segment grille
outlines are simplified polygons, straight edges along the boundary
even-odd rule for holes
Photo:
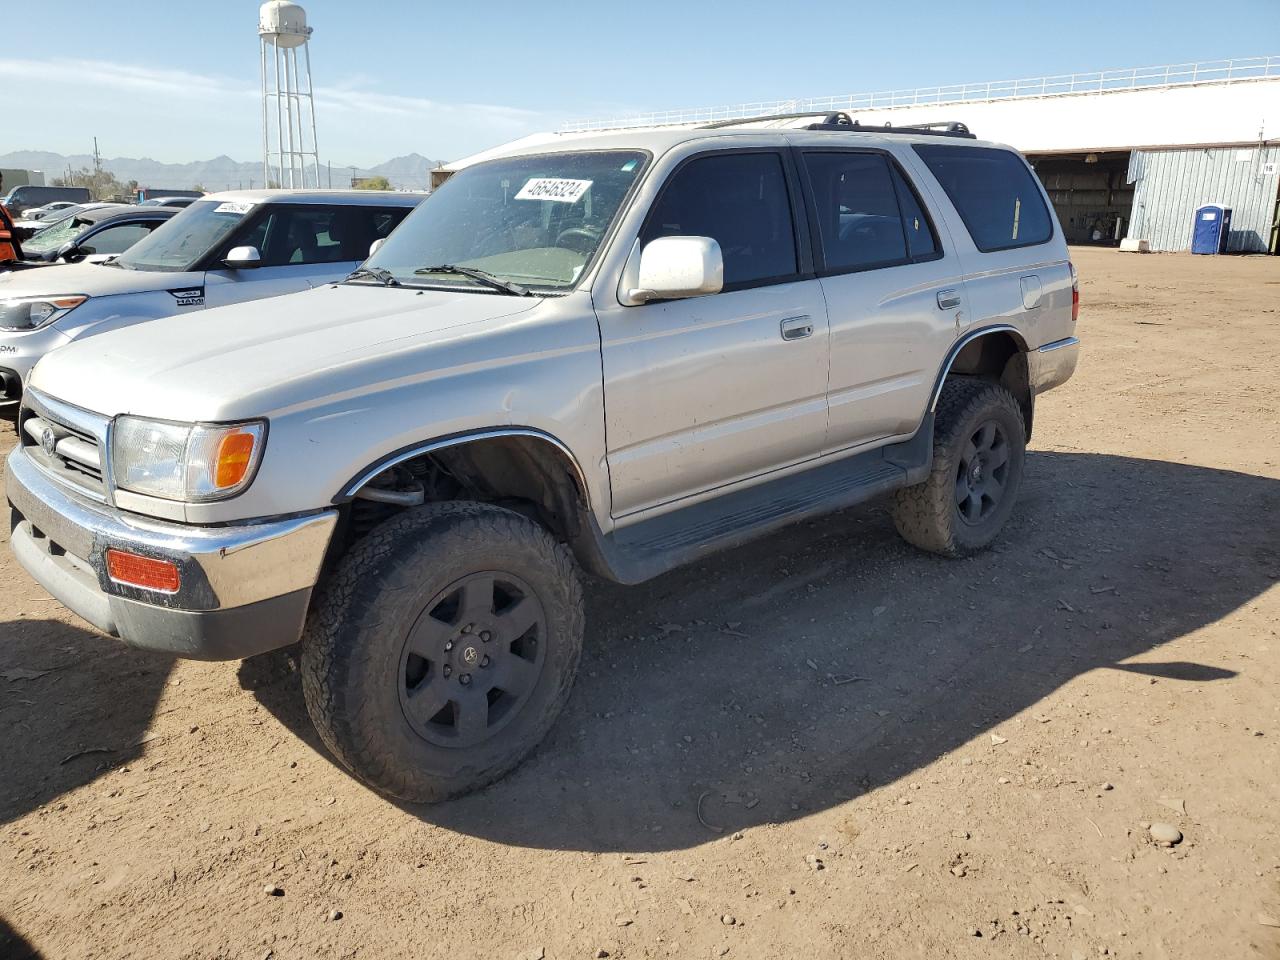
[[[83,424],[71,424],[45,410],[23,409],[20,433],[26,453],[39,465],[61,482],[85,492],[97,499],[105,498],[101,452],[98,434]]]

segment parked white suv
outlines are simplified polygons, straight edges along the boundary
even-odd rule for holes
[[[366,258],[372,244],[389,233],[425,195],[388,192],[259,190],[213,194],[194,203],[109,262],[0,273],[0,415],[14,416],[30,368],[47,352],[70,341],[152,319],[289,293],[344,277]]]
[[[580,572],[635,583],[784,525],[891,492],[897,527],[911,543],[950,557],[989,545],[1014,509],[1037,395],[1067,380],[1076,365],[1076,283],[1062,234],[1038,179],[1013,149],[971,140],[963,129],[859,131],[839,115],[801,129],[681,128],[567,136],[464,168],[430,197],[351,279],[288,297],[121,330],[59,350],[36,368],[21,411],[21,444],[6,462],[14,553],[51,593],[97,627],[132,644],[195,658],[241,658],[299,641],[306,703],[326,745],[355,773],[385,792],[418,802],[454,796],[500,777],[543,738],[570,692],[585,631]]]

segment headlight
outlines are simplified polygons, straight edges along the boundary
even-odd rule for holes
[[[115,419],[112,446],[112,469],[116,486],[134,492],[177,501],[207,501],[227,498],[243,490],[251,482],[264,445],[265,421],[254,421],[231,425],[183,424],[123,416]]]
[[[0,300],[0,329],[20,331],[37,329],[55,321],[65,315],[88,299],[86,295],[61,295]]]

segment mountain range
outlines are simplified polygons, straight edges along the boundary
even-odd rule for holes
[[[209,160],[186,163],[166,163],[144,158],[121,158],[104,159],[101,165],[121,182],[135,180],[143,188],[192,189],[199,186],[208,191],[264,186],[261,161],[243,162],[224,155]],[[429,182],[429,172],[437,163],[415,152],[366,168],[335,164],[321,166],[321,185],[328,186],[331,172],[333,188],[348,188],[352,177],[385,176],[396,189],[425,189]],[[42,171],[47,184],[68,170],[93,169],[92,155],[67,155],[45,151],[20,150],[0,155],[0,167]]]

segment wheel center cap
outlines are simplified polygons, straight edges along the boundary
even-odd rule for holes
[[[479,650],[475,646],[469,645],[461,651],[461,658],[465,664],[472,666],[476,664],[480,658]]]
[[[970,478],[972,482],[977,483],[981,481],[983,476],[983,465],[981,459],[974,460],[970,473]]]

